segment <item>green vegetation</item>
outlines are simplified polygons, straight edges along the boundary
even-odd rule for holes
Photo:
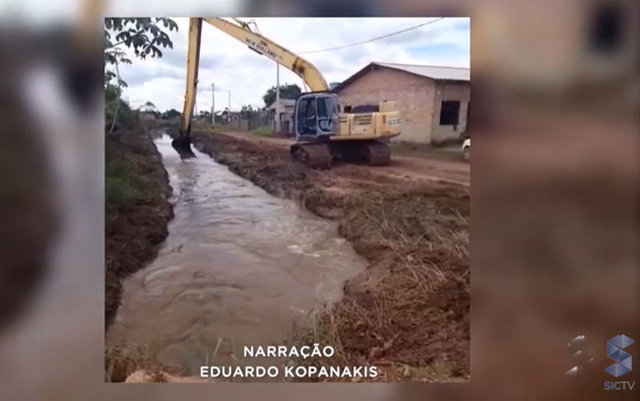
[[[105,130],[108,135],[122,128],[131,128],[137,117],[138,112],[131,109],[127,102],[122,99],[122,91],[128,84],[120,77],[119,64],[133,64],[125,49],[133,52],[138,59],[153,58],[160,58],[163,54],[161,49],[173,49],[173,44],[167,32],[178,31],[178,25],[170,18],[104,18],[104,69],[105,111]],[[147,102],[146,107],[156,109],[152,102]]]
[[[262,126],[253,130],[252,133],[257,136],[262,137],[266,137],[271,136],[272,132],[271,128],[267,126]]]
[[[173,119],[178,117],[182,114],[178,111],[174,109],[171,109],[163,113],[163,117],[164,116],[168,119]]]
[[[286,84],[280,86],[280,99],[295,99],[302,93],[301,89],[298,85],[294,84],[288,84],[284,83]],[[276,98],[276,86],[272,86],[274,87],[269,88],[263,97],[263,100],[265,104],[265,107],[268,107],[275,102]]]
[[[104,61],[105,131],[107,138],[107,150],[105,180],[105,203],[107,216],[111,216],[125,205],[142,198],[144,183],[140,175],[131,168],[135,165],[124,156],[123,148],[115,145],[110,146],[110,140],[121,135],[130,135],[142,129],[138,123],[140,110],[133,110],[122,97],[124,89],[128,84],[120,77],[119,64],[132,64],[131,53],[138,59],[163,57],[162,49],[173,49],[173,44],[167,32],[179,30],[177,24],[169,18],[104,18]],[[151,101],[147,101],[140,109],[159,115],[155,106]],[[136,142],[130,142],[131,146]]]
[[[105,179],[105,203],[107,215],[115,213],[124,205],[138,199],[141,195],[141,190],[143,186],[142,180],[131,172],[130,168],[122,160],[107,160],[106,164]]]

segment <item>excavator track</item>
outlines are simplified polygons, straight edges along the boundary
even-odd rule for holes
[[[391,156],[390,147],[386,143],[375,141],[365,142],[358,146],[362,146],[361,153],[368,164],[372,166],[382,166],[389,165],[391,160]]]
[[[332,153],[339,159],[350,162],[361,164],[367,164],[373,166],[384,166],[390,164],[391,158],[391,152],[388,143],[372,140],[344,140],[332,142]]]
[[[329,169],[331,165],[332,157],[329,145],[325,143],[297,143],[290,146],[290,151],[293,158],[306,164],[307,166],[318,169]]]

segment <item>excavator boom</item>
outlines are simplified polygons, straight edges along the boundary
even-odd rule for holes
[[[230,20],[219,18],[190,18],[187,63],[187,76],[184,106],[181,121],[181,131],[179,135],[172,143],[182,158],[190,158],[195,156],[190,147],[190,140],[191,120],[196,99],[201,40],[202,24],[203,20],[245,44],[252,50],[268,57],[292,71],[302,78],[311,91],[329,91],[329,86],[319,70],[308,61],[260,34],[252,30],[248,24],[238,19]]]
[[[180,134],[172,143],[182,158],[196,157],[190,146],[191,120],[194,108],[197,90],[201,35],[203,21],[213,26],[248,46],[252,50],[273,60],[299,75],[310,92],[297,97],[292,122],[297,142],[291,146],[291,154],[311,167],[328,168],[334,158],[338,159],[365,161],[371,165],[387,165],[390,161],[390,150],[385,140],[400,134],[400,118],[394,102],[383,102],[378,105],[378,110],[370,113],[341,113],[338,95],[330,92],[327,82],[318,69],[308,61],[253,30],[249,24],[239,19],[205,18],[190,18],[187,64],[187,80]]]
[[[251,49],[262,55],[266,56],[292,71],[302,78],[311,91],[328,91],[329,87],[326,81],[318,69],[308,61],[260,34],[251,30],[248,24],[237,19],[233,22],[220,18],[205,18],[204,21],[212,25],[247,45]]]

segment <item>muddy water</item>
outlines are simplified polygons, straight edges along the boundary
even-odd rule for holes
[[[348,242],[338,236],[336,224],[319,218],[298,207],[294,202],[273,197],[243,178],[237,176],[202,153],[196,152],[198,158],[182,162],[170,145],[170,139],[166,136],[155,141],[161,153],[173,188],[175,217],[169,226],[169,235],[154,262],[124,281],[121,307],[108,333],[107,342],[111,345],[122,344],[145,345],[151,357],[162,363],[186,368],[196,374],[204,363],[224,364],[242,362],[242,346],[247,345],[282,344],[295,328],[308,324],[308,316],[326,304],[340,300],[345,280],[364,270],[365,262],[356,255]]]

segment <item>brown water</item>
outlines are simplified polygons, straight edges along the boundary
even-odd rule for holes
[[[282,344],[296,328],[307,325],[313,311],[340,299],[344,282],[364,269],[366,262],[357,256],[347,241],[338,236],[336,223],[322,219],[302,209],[292,201],[276,198],[196,150],[198,158],[182,162],[170,145],[170,139],[166,136],[155,141],[162,155],[174,193],[174,218],[169,226],[169,235],[162,247],[156,260],[124,281],[121,306],[107,336],[107,344],[147,345],[150,356],[164,364],[182,366],[197,374],[201,365],[240,362],[244,345]]]

